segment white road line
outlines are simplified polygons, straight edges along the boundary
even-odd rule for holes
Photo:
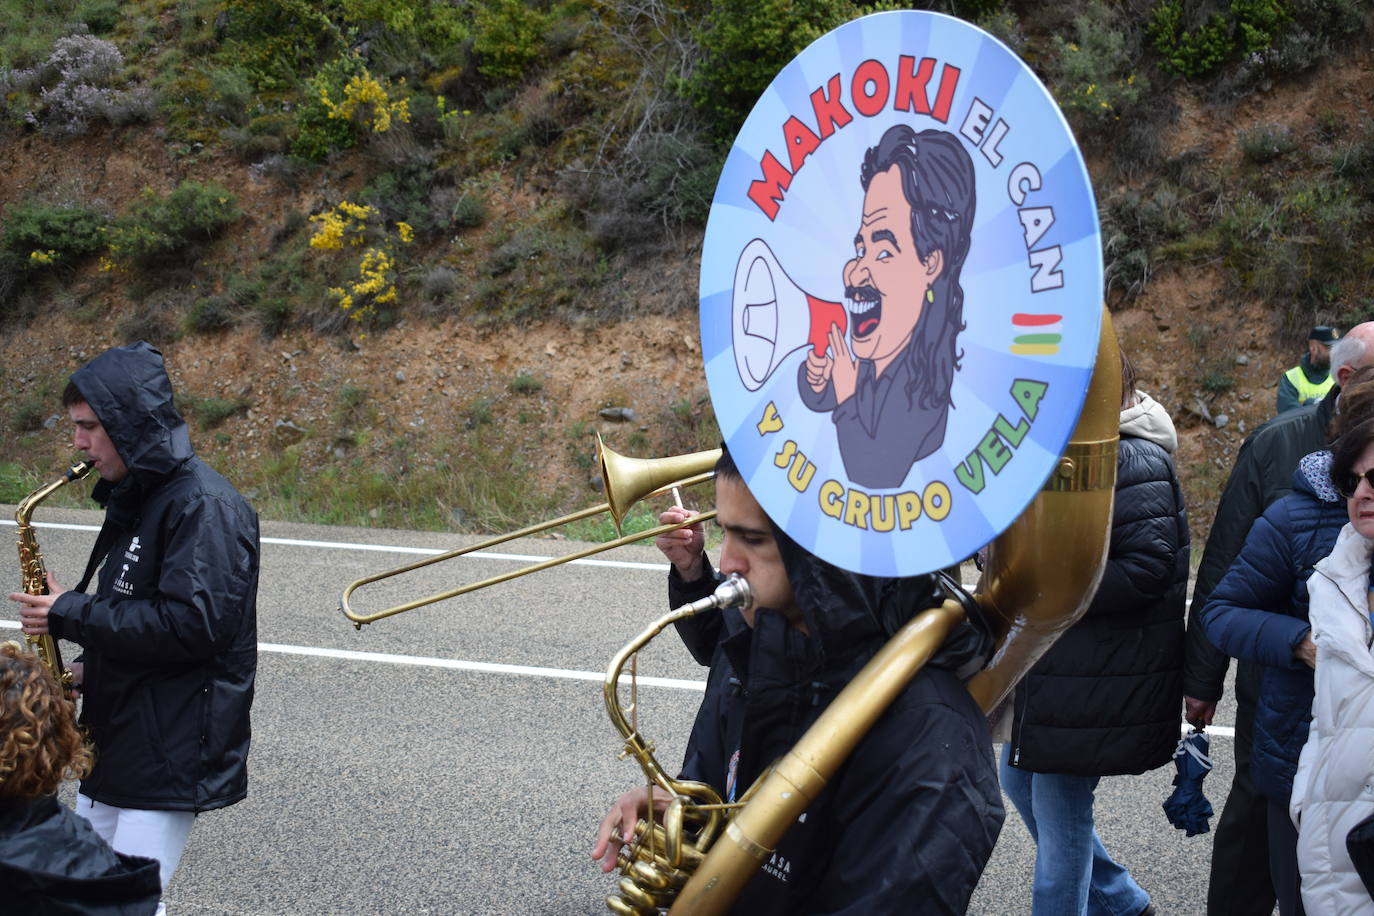
[[[259,651],[382,663],[565,679],[603,681],[605,673],[464,661],[460,660],[260,643]],[[446,552],[440,549],[264,537],[261,543],[285,546],[382,552],[433,556]],[[568,564],[657,571],[667,570],[667,564],[581,559]],[[645,685],[704,692],[705,681],[643,677],[637,680]],[[482,552],[465,555],[473,559],[504,560],[529,563],[548,559],[541,556]],[[37,523],[34,527],[99,532],[99,526],[57,523]],[[1234,727],[1208,726],[1208,735],[1234,737]],[[18,621],[0,621],[0,628],[19,629]],[[13,520],[0,520],[0,525],[16,525]]]
[[[449,552],[444,549],[368,544],[269,537],[261,537],[261,543],[283,546],[379,552],[431,556]],[[668,571],[668,564],[609,560],[597,560],[585,558],[571,561],[566,565],[577,565],[663,572]],[[464,555],[471,559],[512,561],[526,563],[536,563],[550,558],[545,556],[484,552],[477,552]],[[34,527],[67,530],[99,532],[100,526],[39,522]],[[0,520],[0,525],[16,526],[14,520]]]
[[[261,652],[368,662],[537,677],[604,682],[605,672],[586,671],[470,661],[432,657],[424,657],[268,643],[259,643],[258,647]],[[638,677],[639,685],[704,692],[705,682],[696,680],[652,677]],[[18,630],[21,625],[16,621],[0,620],[0,628]]]
[[[263,652],[302,656],[391,664],[525,676],[603,682],[604,672],[584,671],[425,657],[267,643],[259,643],[259,650]],[[641,685],[704,692],[705,681],[652,677],[640,677],[637,682]],[[1208,736],[1234,738],[1235,732],[1233,727],[1215,725],[1206,727]],[[0,628],[18,630],[20,626],[18,622],[0,620]],[[1191,727],[1182,725],[1181,734],[1187,733]]]
[[[259,651],[380,663],[430,667],[490,673],[589,681],[604,682],[606,673],[449,659],[398,655],[379,653],[260,643]],[[704,692],[705,681],[652,677],[638,677],[638,684],[643,685]]]

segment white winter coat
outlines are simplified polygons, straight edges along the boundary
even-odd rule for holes
[[[1313,718],[1295,778],[1289,810],[1299,831],[1298,858],[1305,911],[1315,914],[1374,914],[1374,900],[1356,872],[1347,851],[1346,837],[1352,827],[1374,812],[1374,654],[1370,653],[1374,634],[1369,615],[1370,564],[1374,546],[1347,524],[1342,530],[1330,555],[1318,563],[1308,583],[1312,637],[1317,646]]]

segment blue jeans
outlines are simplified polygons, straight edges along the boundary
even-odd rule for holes
[[[1009,766],[1010,745],[1004,745],[1000,769],[1003,791],[1016,807],[1037,847],[1032,896],[1032,916],[1138,916],[1150,902],[1148,894],[1137,885],[1125,868],[1114,861],[1101,843],[1093,824],[1094,791],[1100,778],[1058,774],[1038,774]]]

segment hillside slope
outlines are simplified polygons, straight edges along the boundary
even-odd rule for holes
[[[66,461],[69,451],[57,399],[68,372],[106,346],[143,336],[162,346],[192,424],[197,448],[257,499],[264,515],[346,523],[499,529],[594,501],[594,432],[618,450],[645,456],[672,454],[713,445],[714,426],[698,351],[694,304],[699,238],[683,238],[672,256],[617,261],[614,286],[630,305],[621,317],[499,324],[473,321],[470,310],[436,310],[426,299],[399,303],[397,322],[367,330],[342,319],[293,322],[280,329],[246,321],[216,334],[185,331],[185,303],[230,292],[226,279],[201,290],[198,278],[242,276],[309,232],[307,221],[358,190],[367,171],[362,152],[348,154],[301,180],[287,180],[229,153],[174,144],[154,125],[98,128],[84,137],[62,138],[40,133],[9,134],[0,161],[0,209],[34,197],[79,200],[122,211],[148,189],[165,194],[185,180],[216,183],[231,191],[245,217],[203,255],[214,271],[169,271],[150,280],[86,264],[50,288],[28,320],[10,320],[0,350],[0,375],[11,393],[0,413],[0,459],[28,469],[19,489]],[[1301,338],[1258,296],[1240,293],[1227,259],[1204,246],[1159,260],[1139,297],[1113,302],[1119,336],[1138,366],[1142,386],[1166,405],[1182,432],[1178,462],[1197,539],[1205,536],[1219,490],[1243,436],[1273,414],[1274,383],[1301,351]],[[1253,181],[1305,168],[1280,162],[1262,175],[1243,150],[1246,129],[1278,124],[1302,145],[1367,130],[1374,97],[1374,45],[1367,36],[1321,67],[1246,96],[1232,106],[1209,103],[1186,82],[1170,90],[1179,113],[1162,137],[1167,168],[1192,170],[1194,184]],[[448,264],[490,258],[525,214],[537,214],[564,175],[514,162],[484,171],[480,194],[493,219],[487,228],[430,243]],[[1092,146],[1086,149],[1100,199],[1150,191],[1159,178],[1148,174],[1122,175]],[[1374,278],[1365,276],[1318,318],[1349,322],[1374,304]],[[558,271],[537,247],[522,254],[536,271]],[[323,316],[329,303],[303,303]]]

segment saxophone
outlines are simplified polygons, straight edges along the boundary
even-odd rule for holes
[[[30,518],[35,508],[60,487],[87,475],[94,466],[89,460],[74,465],[60,477],[28,495],[19,505],[15,513],[19,559],[23,590],[26,594],[41,595],[48,593],[44,562]],[[49,634],[25,637],[49,672],[62,687],[65,697],[72,699],[72,674],[64,668],[57,640]]]

